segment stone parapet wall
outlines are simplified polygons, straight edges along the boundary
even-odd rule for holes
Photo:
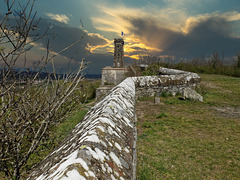
[[[159,70],[160,74],[164,74],[165,75],[151,76],[144,76],[134,77],[134,79],[136,87],[136,99],[137,97],[148,96],[153,96],[161,94],[162,92],[166,92],[170,93],[174,95],[178,93],[182,94],[183,90],[184,89],[188,87],[193,88],[194,88],[200,83],[201,79],[199,75],[198,74],[189,72],[171,69],[164,68],[160,68]]]
[[[69,136],[65,139],[61,145],[41,162],[37,168],[31,174],[28,179],[40,180],[55,179],[69,180],[76,179],[136,179],[136,132],[135,97],[135,85],[132,78],[128,78],[113,89],[110,94],[92,108],[80,123],[76,125],[76,126]]]
[[[136,148],[137,136],[135,106],[135,99],[139,96],[149,95],[153,96],[157,93],[165,91],[167,92],[176,93],[188,87],[194,87],[200,82],[200,78],[197,74],[188,72],[168,69],[165,68],[160,70],[165,75],[157,76],[129,77],[111,90],[109,94],[101,101],[91,108],[84,118],[74,129],[66,139],[61,144],[61,145],[45,158],[31,174],[28,179],[46,180],[59,179],[63,180],[82,179],[118,179],[122,180],[127,179],[136,179],[136,159],[137,161]]]
[[[160,75],[172,75],[187,74],[195,74],[197,73],[193,73],[185,71],[174,69],[160,67],[159,70]]]

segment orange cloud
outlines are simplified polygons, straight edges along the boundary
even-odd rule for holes
[[[89,37],[96,38],[103,40],[105,42],[107,43],[105,43],[96,45],[90,44],[92,43],[87,43],[87,46],[84,48],[87,50],[91,53],[93,53],[104,54],[112,51],[113,47],[113,46],[112,42],[108,40],[108,39],[101,35],[97,33],[89,33],[88,31],[84,30],[83,30]]]

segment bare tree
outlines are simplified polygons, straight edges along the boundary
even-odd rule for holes
[[[215,51],[217,52],[214,52],[209,61],[209,64],[213,67],[211,68],[216,69],[223,66],[224,53],[221,59],[221,55],[220,57],[219,52]]]
[[[139,56],[139,62],[138,60],[139,66],[143,67],[140,69],[144,70],[143,73],[143,75],[158,75],[159,73],[159,67],[161,67],[163,63],[162,62],[161,58],[159,57],[158,57],[148,54],[147,50],[145,55],[143,55]]]
[[[0,171],[4,173],[6,179],[19,179],[27,172],[26,165],[31,155],[40,151],[42,147],[49,145],[49,129],[61,121],[74,110],[79,107],[78,98],[81,94],[79,83],[83,79],[82,72],[85,67],[82,59],[78,69],[75,73],[70,73],[63,76],[56,75],[55,72],[45,77],[41,84],[36,84],[36,82],[48,63],[57,55],[51,55],[49,48],[49,40],[47,46],[46,55],[39,60],[31,69],[32,73],[28,72],[24,77],[20,77],[26,69],[27,60],[26,55],[31,49],[36,41],[44,37],[45,33],[39,34],[37,30],[39,21],[36,18],[36,14],[33,10],[35,0],[28,0],[26,4],[16,3],[15,0],[4,0],[6,7],[6,13],[0,23],[0,84],[1,88],[0,95]],[[75,43],[58,52],[57,54],[61,53],[79,42],[80,40]],[[20,62],[22,70],[16,69],[16,64]],[[19,7],[15,10],[13,7]]]
[[[236,70],[237,69],[240,69],[240,53],[238,53],[237,58],[235,65]]]

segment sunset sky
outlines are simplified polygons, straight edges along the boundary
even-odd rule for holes
[[[208,56],[214,52],[218,51],[226,56],[233,56],[240,51],[240,0],[36,0],[35,9],[41,18],[40,31],[47,27],[51,27],[48,36],[51,40],[51,51],[56,52],[83,37],[82,42],[71,50],[60,55],[55,61],[59,66],[63,66],[65,60],[71,58],[77,63],[86,53],[86,60],[90,61],[88,73],[100,73],[103,66],[112,66],[113,62],[113,39],[122,37],[121,30],[127,35],[123,36],[125,43],[125,59],[129,61],[143,54],[150,54],[160,57],[191,58],[203,55]],[[30,56],[33,57],[45,48],[46,40],[36,43],[36,47]],[[0,14],[5,14],[4,1],[0,0]],[[26,0],[21,0],[21,2],[26,2]]]

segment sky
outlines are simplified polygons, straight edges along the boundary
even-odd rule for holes
[[[101,68],[113,65],[113,42],[114,38],[123,38],[125,43],[124,45],[125,57],[126,62],[130,62],[142,55],[153,55],[159,57],[171,57],[173,60],[181,58],[190,59],[196,57],[205,56],[207,57],[217,51],[226,56],[233,56],[240,52],[240,0],[137,0],[36,0],[34,8],[41,20],[39,27],[39,31],[43,33],[46,28],[50,28],[48,32],[47,37],[35,43],[34,49],[29,53],[29,57],[33,59],[41,56],[46,48],[46,39],[50,38],[50,48],[53,54],[57,54],[63,48],[81,39],[80,43],[74,47],[57,56],[54,63],[60,68],[64,66],[69,59],[72,59],[70,66],[75,67],[83,57],[89,62],[87,73],[101,73]],[[6,10],[4,0],[0,0],[0,14],[5,14]],[[126,35],[120,36],[122,30]],[[23,4],[28,0],[19,1]]]

